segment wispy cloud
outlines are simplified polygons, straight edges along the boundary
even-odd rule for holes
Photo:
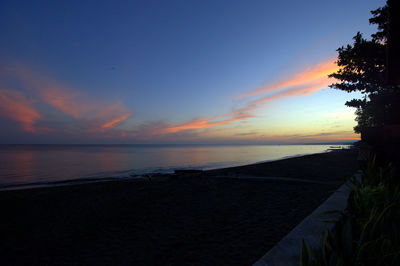
[[[326,131],[315,133],[308,133],[286,134],[261,134],[257,136],[252,137],[252,140],[256,140],[259,143],[314,143],[318,142],[322,143],[344,141],[349,142],[359,140],[359,136],[358,136],[351,130],[347,130],[349,131],[343,130],[345,131],[332,131],[328,132]]]
[[[325,80],[318,80],[304,84],[301,84],[285,89],[273,94],[264,97],[250,102],[247,106],[247,109],[255,108],[259,106],[267,103],[273,101],[285,98],[294,97],[305,96],[310,94],[323,88],[325,88],[329,85],[329,81]]]
[[[66,128],[65,131],[72,132],[79,134],[83,132],[111,138],[122,138],[126,139],[133,138],[145,140],[156,139],[186,139],[202,137],[206,135],[210,136],[216,132],[224,131],[224,135],[236,135],[232,132],[224,130],[237,126],[237,122],[244,123],[257,116],[257,112],[260,108],[264,108],[272,102],[285,98],[305,96],[327,87],[332,81],[328,79],[327,75],[338,70],[333,58],[314,65],[303,67],[286,78],[272,82],[268,85],[239,95],[241,105],[229,112],[207,117],[200,117],[177,123],[168,123],[164,121],[149,121],[132,128],[117,127],[134,115],[121,101],[112,102],[100,100],[38,73],[33,71],[24,65],[18,64],[11,67],[9,72],[23,84],[21,91],[5,90],[0,90],[0,115],[18,122],[25,131],[32,132],[38,131],[35,127],[36,121],[46,119],[46,113],[40,114],[35,107],[34,102],[38,105],[43,102],[72,118],[76,126]],[[326,138],[331,136],[310,136],[297,136],[305,140],[312,138]],[[242,135],[236,133],[237,137],[249,135],[251,133],[242,133]],[[27,94],[35,96],[28,99]],[[337,134],[331,137],[339,137]],[[257,134],[252,134],[255,138]],[[347,135],[343,138],[351,137]]]
[[[107,122],[102,125],[101,126],[102,129],[106,129],[115,127],[116,126],[133,115],[133,114],[128,113],[116,118],[112,119],[112,120]]]
[[[291,138],[292,136],[292,138],[304,141],[317,141],[315,140],[324,141],[350,141],[359,140],[359,137],[355,135],[353,131],[334,131],[330,132],[322,132],[314,134],[301,134],[289,136],[285,136]]]
[[[300,70],[283,80],[271,84],[260,89],[258,89],[239,95],[239,98],[247,98],[263,94],[268,94],[261,98],[253,100],[244,105],[243,107],[222,115],[195,119],[185,122],[168,126],[158,132],[162,134],[169,133],[174,133],[189,130],[195,130],[226,125],[230,124],[237,121],[246,120],[255,116],[255,113],[258,108],[263,107],[270,102],[285,98],[305,96],[319,90],[327,87],[332,81],[328,79],[328,74],[335,72],[337,67],[333,59],[329,59],[315,65],[304,67],[304,70]]]
[[[21,126],[24,131],[33,133],[36,132],[34,125],[36,121],[42,118],[42,115],[35,109],[34,105],[34,101],[30,99],[20,92],[7,89],[3,88],[0,88],[0,115],[8,119],[18,122]]]
[[[309,66],[304,66],[303,69],[299,70],[295,73],[291,75],[289,75],[284,79],[277,82],[274,82],[267,86],[244,93],[238,96],[240,98],[246,98],[257,95],[266,93],[285,89],[291,87],[305,87],[309,84],[323,84],[322,88],[329,85],[330,83],[327,76],[333,72],[337,71],[338,67],[335,63],[333,59],[328,59],[324,61],[315,65]]]
[[[61,112],[75,119],[76,122],[81,124],[80,128],[87,127],[87,132],[99,132],[111,129],[117,126],[127,119],[133,116],[133,113],[120,102],[110,103],[85,94],[80,92],[76,89],[71,88],[44,75],[36,73],[26,66],[22,64],[15,64],[8,67],[6,71],[12,75],[23,84],[23,88],[38,99],[38,101],[45,102]]]
[[[259,134],[256,132],[245,132],[243,133],[238,133],[234,135],[236,136],[246,136]]]
[[[192,130],[203,129],[213,127],[230,124],[231,123],[252,117],[252,114],[249,112],[236,111],[234,112],[228,113],[220,116],[216,116],[205,118],[196,119],[186,122],[169,126],[161,130],[160,133],[174,133],[187,130]],[[220,119],[224,117],[228,117],[229,118]]]

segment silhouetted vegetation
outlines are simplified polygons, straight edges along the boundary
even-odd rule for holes
[[[356,35],[352,45],[343,46],[338,49],[338,58],[337,63],[340,68],[337,72],[328,76],[338,79],[340,82],[330,85],[330,87],[350,92],[358,91],[363,94],[363,99],[356,99],[346,102],[347,106],[356,108],[356,120],[358,123],[354,130],[358,133],[362,132],[364,128],[380,126],[392,124],[399,124],[399,117],[400,89],[397,72],[399,63],[398,52],[395,48],[395,45],[398,41],[398,33],[394,25],[395,9],[391,0],[385,6],[371,12],[373,16],[368,22],[378,25],[378,31],[372,35],[370,40],[365,39],[359,31]]]
[[[300,265],[308,266],[315,265],[400,265],[400,193],[399,175],[394,166],[390,164],[382,167],[372,158],[365,169],[364,169],[361,182],[355,179],[352,180],[353,188],[350,194],[347,207],[344,211],[340,213],[340,219],[336,223],[333,231],[327,230],[322,233],[320,248],[311,250],[304,240],[302,247]]]
[[[385,6],[371,12],[373,16],[369,21],[378,26],[378,32],[371,35],[371,40],[365,40],[359,32],[354,38],[354,43],[338,49],[339,54],[337,64],[341,67],[339,71],[330,75],[342,82],[333,84],[331,87],[349,92],[359,91],[365,96],[361,99],[356,99],[346,102],[347,106],[357,108],[357,125],[354,130],[363,134],[370,128],[381,127],[371,142],[378,157],[373,156],[363,170],[360,181],[353,177],[351,190],[347,203],[346,209],[340,213],[340,218],[336,221],[333,230],[326,230],[321,234],[321,247],[310,249],[304,239],[301,251],[300,265],[400,265],[400,175],[396,166],[399,158],[399,136],[396,130],[400,123],[400,91],[399,29],[395,21],[400,19],[394,15],[398,10],[399,2],[388,0]],[[388,126],[392,131],[384,130]],[[393,163],[383,163],[387,160]]]

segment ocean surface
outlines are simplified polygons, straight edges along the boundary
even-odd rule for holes
[[[203,170],[242,165],[273,160],[307,154],[326,152],[332,145],[0,145],[0,189],[15,189],[38,186],[50,186],[81,182],[91,182],[101,180],[124,178],[139,178],[140,174],[163,173],[171,173],[176,169],[203,169]],[[333,145],[337,147],[346,148],[350,145]]]

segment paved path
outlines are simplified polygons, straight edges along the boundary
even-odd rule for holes
[[[336,210],[341,211],[346,208],[350,187],[350,183],[344,184],[316,209],[312,214],[307,217],[261,258],[252,266],[268,266],[299,265],[302,240],[304,239],[311,248],[319,246],[319,242],[322,231],[333,228],[334,224],[325,222],[327,220],[338,219],[340,215],[339,212],[321,217],[320,214],[329,211]],[[354,175],[358,179],[360,179],[360,172]]]

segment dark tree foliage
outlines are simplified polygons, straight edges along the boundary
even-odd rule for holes
[[[351,45],[343,46],[338,49],[338,57],[337,64],[340,68],[337,72],[328,75],[340,81],[329,86],[333,88],[343,90],[349,92],[360,91],[363,95],[363,99],[356,99],[346,102],[347,106],[356,108],[356,120],[358,123],[354,129],[358,134],[366,127],[382,126],[382,125],[393,122],[393,113],[396,102],[392,100],[399,96],[398,90],[395,86],[387,82],[387,50],[388,34],[390,26],[389,19],[389,8],[388,5],[371,12],[373,16],[369,21],[372,24],[377,24],[378,30],[376,33],[371,35],[371,40],[364,39],[359,31],[354,38],[354,43]]]
[[[370,11],[373,16],[373,17],[369,19],[370,24],[376,24],[378,27],[378,32],[370,36],[375,40],[380,41],[387,41],[387,38],[389,30],[389,9],[387,5],[385,6],[376,10]]]

